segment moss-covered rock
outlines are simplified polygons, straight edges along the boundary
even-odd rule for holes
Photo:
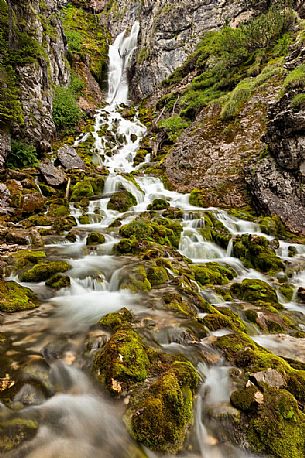
[[[59,273],[63,273],[67,271],[71,268],[70,264],[65,261],[48,261],[50,262],[41,263],[37,264],[31,268],[27,270],[20,275],[20,280],[26,282],[36,282],[45,281],[51,278],[55,274]]]
[[[77,219],[79,219],[79,223],[82,224],[86,225],[90,224],[90,219],[89,215],[82,215]]]
[[[154,199],[154,201],[148,206],[148,210],[151,211],[156,211],[161,210],[168,209],[170,206],[169,202],[164,199],[158,198],[159,199]]]
[[[87,246],[91,246],[95,245],[102,244],[105,242],[105,238],[103,234],[98,232],[92,232],[87,236],[86,240],[86,244]]]
[[[120,289],[129,289],[130,291],[135,293],[140,292],[146,292],[151,290],[151,284],[148,279],[146,271],[144,265],[138,265],[130,269],[130,270],[126,276],[122,281],[120,285]]]
[[[166,283],[169,279],[167,272],[165,268],[161,266],[151,266],[146,269],[147,274],[147,277],[149,281],[152,286],[157,286]]]
[[[183,217],[183,210],[179,209],[180,208],[168,207],[162,212],[162,216],[166,218],[173,219],[182,219]]]
[[[251,385],[248,387],[244,388],[235,391],[231,394],[230,399],[232,405],[243,412],[253,412],[257,411],[258,405],[257,401],[255,397],[258,393],[258,389],[255,385]]]
[[[63,217],[68,216],[70,212],[68,206],[65,205],[51,204],[47,212],[48,216],[53,217]]]
[[[76,219],[72,216],[68,216],[66,217],[56,218],[56,220],[53,224],[52,228],[57,234],[61,234],[64,232],[70,231],[73,227],[77,226],[77,224]]]
[[[259,407],[257,415],[251,417],[247,434],[247,438],[253,451],[261,453],[266,453],[278,458],[298,458],[304,456],[305,446],[305,416],[299,409],[296,401],[290,393],[285,390],[270,389],[264,390],[263,401]]]
[[[0,452],[4,453],[14,449],[20,445],[25,441],[30,440],[35,436],[38,430],[38,425],[36,421],[20,418],[16,418],[10,420],[0,421]]]
[[[12,254],[12,257],[13,263],[17,270],[34,265],[35,264],[36,264],[43,259],[46,255],[44,251],[25,250],[21,250]]]
[[[36,308],[38,305],[36,295],[28,288],[26,288],[13,281],[4,281],[0,280],[0,311],[5,312],[14,312],[26,310]]]
[[[203,265],[195,265],[191,266],[192,271],[194,272],[195,278],[201,285],[213,284],[214,285],[224,285],[230,282],[237,275],[235,271],[232,267],[221,264],[215,262],[211,262]]]
[[[115,331],[123,326],[128,324],[132,322],[133,317],[132,313],[126,308],[125,307],[116,312],[110,313],[102,317],[98,324],[102,326],[102,327],[112,331]]]
[[[234,283],[231,287],[231,291],[234,296],[241,300],[259,305],[263,305],[267,303],[272,304],[272,306],[278,309],[282,308],[278,301],[277,295],[274,289],[267,283],[261,280],[251,279],[246,279],[239,283]]]
[[[70,286],[71,282],[70,281],[70,277],[68,276],[63,275],[59,273],[58,273],[54,275],[44,283],[51,288],[58,290],[62,288],[66,288]]]
[[[264,273],[274,274],[284,269],[285,267],[283,262],[280,258],[276,256],[275,251],[271,248],[267,239],[260,236],[244,234],[235,238],[233,245],[233,255],[237,257],[248,267],[252,267]]]
[[[199,382],[198,374],[192,364],[187,362],[175,362],[166,373],[162,375],[147,388],[140,393],[136,393],[132,397],[125,416],[126,422],[132,436],[139,442],[153,450],[163,453],[176,453],[182,448],[186,435],[187,430],[192,421],[192,408],[193,394]]]
[[[147,353],[147,349],[139,335],[134,330],[128,328],[122,328],[116,331],[102,349],[95,354],[94,367],[100,381],[105,384],[111,393],[115,394],[130,387],[133,384],[145,380],[148,374],[149,360]]]
[[[120,212],[125,212],[135,205],[137,205],[137,201],[133,194],[128,191],[124,189],[124,190],[116,192],[112,195],[109,202],[107,206],[108,209],[114,210]]]
[[[182,227],[178,221],[167,219],[168,218],[157,217],[150,219],[145,216],[141,216],[130,223],[120,228],[120,235],[125,238],[131,238],[140,241],[146,240],[149,241],[154,241],[162,245],[169,245],[178,248]]]
[[[90,198],[94,196],[94,190],[92,184],[89,180],[84,180],[75,184],[72,189],[71,198],[72,201],[79,201],[83,198],[86,197]]]
[[[210,206],[207,198],[206,191],[198,189],[193,189],[190,194],[189,199],[189,200],[190,205],[197,206],[195,207],[205,208]]]
[[[205,240],[213,242],[225,249],[226,249],[232,237],[230,233],[226,227],[220,222],[212,212],[206,212],[202,221],[204,226],[200,228],[200,232],[203,236]]]
[[[274,215],[275,216],[266,216],[258,218],[258,222],[260,226],[262,232],[275,237],[285,237],[287,234],[287,232],[284,225],[281,220],[278,216]]]

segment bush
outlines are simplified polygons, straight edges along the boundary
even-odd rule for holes
[[[305,64],[301,64],[289,73],[286,78],[284,82],[284,88],[288,89],[299,88],[305,88]]]
[[[168,135],[169,140],[174,142],[178,137],[181,133],[183,129],[187,128],[189,126],[189,122],[179,116],[173,116],[164,120],[160,121],[158,126],[165,129]]]
[[[302,94],[298,94],[293,97],[291,105],[295,109],[305,108],[305,93],[300,93]]]
[[[33,145],[25,143],[19,140],[12,140],[11,151],[9,155],[6,164],[7,168],[11,168],[34,167],[38,165],[38,161],[36,148]]]
[[[223,107],[221,113],[221,119],[226,120],[232,119],[236,117],[240,112],[245,103],[248,101],[252,93],[254,86],[254,82],[249,79],[247,79],[238,84],[236,88],[231,93],[228,100]]]
[[[56,87],[53,102],[53,110],[52,114],[55,125],[58,130],[62,130],[67,128],[72,127],[78,124],[82,117],[82,112],[77,104],[77,98],[83,87],[84,86],[82,81],[75,77],[72,77],[71,84],[67,87]]]

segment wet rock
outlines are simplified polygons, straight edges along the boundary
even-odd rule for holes
[[[261,371],[250,375],[250,380],[254,382],[258,387],[262,388],[266,385],[270,387],[279,388],[280,388],[286,385],[286,382],[282,374],[277,371],[273,369],[270,368],[266,370],[268,371]]]
[[[65,145],[59,149],[57,155],[58,158],[61,164],[66,170],[77,169],[85,169],[85,165],[83,161],[79,156],[74,148],[70,146],[66,145]]]
[[[66,181],[66,175],[64,171],[54,166],[49,159],[45,159],[40,165],[39,169],[47,184],[51,186],[59,186],[63,185]]]
[[[105,243],[105,238],[103,234],[98,232],[93,232],[89,234],[86,239],[86,245],[88,246],[92,246]]]
[[[58,273],[54,275],[51,278],[45,282],[46,286],[48,286],[56,290],[60,290],[61,288],[65,288],[70,287],[71,281],[70,282],[70,277],[62,275],[63,274]]]
[[[20,280],[26,282],[36,282],[45,281],[51,278],[55,274],[59,273],[63,273],[67,271],[71,268],[70,264],[65,261],[48,261],[50,262],[45,262],[34,265],[33,267],[27,270],[20,275]]]
[[[12,208],[10,206],[10,192],[8,188],[4,183],[0,183],[0,215],[7,214],[11,212],[12,212]]]
[[[299,287],[299,288],[297,292],[297,296],[299,300],[303,303],[305,303],[305,288],[303,287]]]
[[[3,453],[8,452],[13,449],[17,447],[25,441],[33,438],[36,434],[38,429],[38,425],[36,421],[24,419],[25,418],[13,418],[5,421],[1,420],[0,423],[0,452]]]
[[[4,281],[0,280],[0,311],[7,312],[9,313],[14,312],[36,308],[38,304],[36,296],[29,288],[26,288],[13,281]]]
[[[24,213],[33,213],[42,210],[44,206],[45,202],[45,198],[39,193],[32,193],[28,194],[24,194],[22,197],[21,204],[21,211]]]
[[[10,152],[11,148],[11,137],[9,131],[1,128],[0,131],[0,168],[1,170],[4,166],[7,156]]]
[[[29,245],[31,240],[30,237],[29,232],[23,229],[4,228],[0,228],[0,240],[9,244],[24,245]]]
[[[130,207],[134,206],[138,203],[137,202],[135,198],[131,193],[126,190],[122,190],[122,191],[115,192],[111,197],[109,202],[107,206],[108,209],[115,210],[121,212],[126,212]]]

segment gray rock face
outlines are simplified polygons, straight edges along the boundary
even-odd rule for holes
[[[66,179],[66,175],[64,171],[60,169],[55,167],[51,162],[50,160],[46,159],[40,164],[40,165],[39,169],[45,180],[48,185],[53,186],[59,186],[65,183]]]
[[[24,114],[24,124],[22,127],[18,126],[14,126],[15,132],[34,144],[42,150],[49,150],[49,144],[53,137],[55,132],[55,127],[52,118],[52,108],[53,86],[59,84],[63,85],[68,83],[70,77],[69,70],[65,55],[65,41],[60,20],[56,13],[58,8],[57,0],[45,0],[43,3],[38,0],[31,0],[27,2],[13,2],[13,8],[19,21],[25,24],[26,30],[39,44],[45,53],[34,62],[18,66],[17,71],[20,84],[20,98]],[[49,29],[44,28],[47,22]]]
[[[280,216],[283,221],[292,232],[305,234],[305,194],[303,186],[305,175],[305,109],[294,111],[291,106],[291,99],[295,93],[288,93],[281,100],[273,105],[269,112],[269,121],[267,134],[264,139],[268,146],[270,155],[251,168],[247,181],[253,198],[259,210]]]
[[[6,185],[4,183],[0,183],[0,215],[9,213],[12,209],[10,207],[10,192]]]
[[[65,145],[59,149],[57,155],[58,158],[61,164],[66,170],[77,169],[85,169],[85,165],[83,161],[79,156],[74,148],[70,146],[66,145]]]
[[[10,151],[11,147],[11,138],[10,133],[6,130],[2,129],[4,130],[0,130],[0,169],[3,167],[7,156]]]
[[[273,369],[270,368],[265,371],[261,371],[253,374],[252,373],[250,378],[258,387],[262,388],[266,385],[270,387],[279,388],[285,386],[285,380],[282,374],[281,374],[277,371]]]
[[[179,1],[173,0],[139,0],[132,2],[125,0],[116,0],[116,8],[112,8],[108,23],[111,32],[114,37],[125,28],[130,28],[135,20],[140,20],[141,28],[138,53],[136,58],[137,62],[133,69],[132,88],[134,95],[140,98],[151,94],[158,85],[180,66],[195,48],[204,32],[223,26],[228,21],[234,26],[256,14],[267,5],[266,1],[254,2],[250,0],[231,1],[223,0],[195,0],[191,2],[184,0]]]

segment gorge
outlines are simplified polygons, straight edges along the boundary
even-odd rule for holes
[[[62,2],[34,0],[20,7],[17,2],[1,2],[9,22],[1,24],[4,39],[10,28],[10,13],[15,21],[37,12],[35,19],[19,25],[14,40],[24,43],[28,25],[37,33],[43,12],[52,17],[37,39],[48,53],[10,68],[11,49],[1,51],[1,81],[9,93],[0,92],[1,198],[0,331],[0,452],[4,457],[53,458],[130,457],[239,458],[270,457],[297,458],[305,456],[305,349],[304,286],[305,259],[303,178],[304,148],[305,28],[302,3],[270,5],[266,2],[176,2],[166,1]],[[13,94],[15,102],[12,108],[3,102]],[[25,120],[14,118],[17,104]],[[13,86],[10,72],[15,72],[19,88]],[[268,42],[256,42],[264,30]],[[107,75],[107,94],[103,80]]]

